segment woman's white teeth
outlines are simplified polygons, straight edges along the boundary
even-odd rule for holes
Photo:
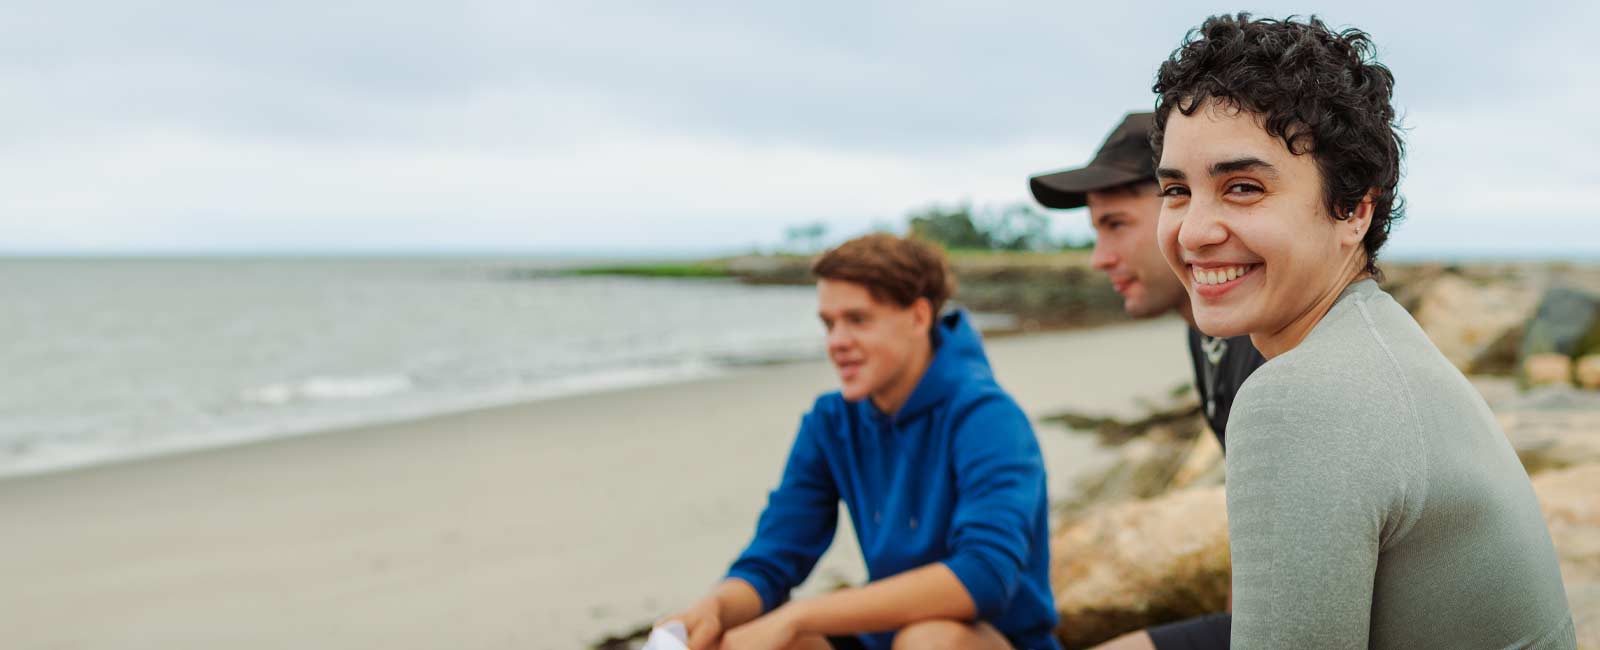
[[[1192,274],[1196,283],[1204,285],[1212,285],[1221,284],[1239,278],[1252,270],[1255,265],[1235,265],[1237,266],[1222,267],[1210,269],[1201,269],[1197,267],[1192,267]]]

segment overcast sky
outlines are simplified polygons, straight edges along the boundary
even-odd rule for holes
[[[1188,30],[1213,12],[1248,8],[1270,17],[1315,11],[1331,23],[1367,29],[1397,77],[1397,101],[1410,130],[1405,193],[1412,217],[1391,242],[1396,252],[1600,252],[1600,169],[1593,160],[1600,147],[1600,56],[1592,45],[1600,2],[1457,2],[1442,10],[1388,1],[1230,6],[1206,3],[808,2],[303,2],[227,3],[58,0],[0,11],[0,252],[434,251],[706,251],[777,243],[787,225],[822,219],[840,236],[882,223],[897,224],[917,206],[966,200],[995,205],[1028,199],[1028,174],[1082,164],[1125,111],[1150,109],[1152,73]],[[1056,214],[1075,233],[1086,232],[1082,210]]]

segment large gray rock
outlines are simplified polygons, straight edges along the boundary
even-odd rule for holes
[[[1574,358],[1591,351],[1600,352],[1600,299],[1589,293],[1565,287],[1556,287],[1545,292],[1532,321],[1528,323],[1519,354],[1525,358],[1532,354],[1555,353]]]

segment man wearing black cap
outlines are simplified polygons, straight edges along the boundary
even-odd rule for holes
[[[1162,202],[1155,176],[1153,151],[1149,139],[1153,113],[1129,113],[1111,133],[1089,164],[1084,167],[1033,176],[1029,182],[1036,200],[1046,207],[1060,209],[1087,207],[1096,238],[1090,264],[1105,273],[1124,300],[1124,310],[1134,318],[1149,318],[1177,311],[1189,324],[1188,341],[1196,385],[1211,429],[1224,446],[1227,417],[1236,391],[1264,360],[1246,335],[1222,340],[1206,336],[1195,329],[1187,293],[1159,250],[1155,230]],[[1221,613],[1165,625],[1121,637],[1099,648],[1105,650],[1228,648],[1230,615]]]

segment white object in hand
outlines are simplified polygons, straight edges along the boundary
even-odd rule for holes
[[[688,636],[686,627],[681,621],[671,620],[658,627],[654,628],[648,638],[642,650],[688,650]]]

